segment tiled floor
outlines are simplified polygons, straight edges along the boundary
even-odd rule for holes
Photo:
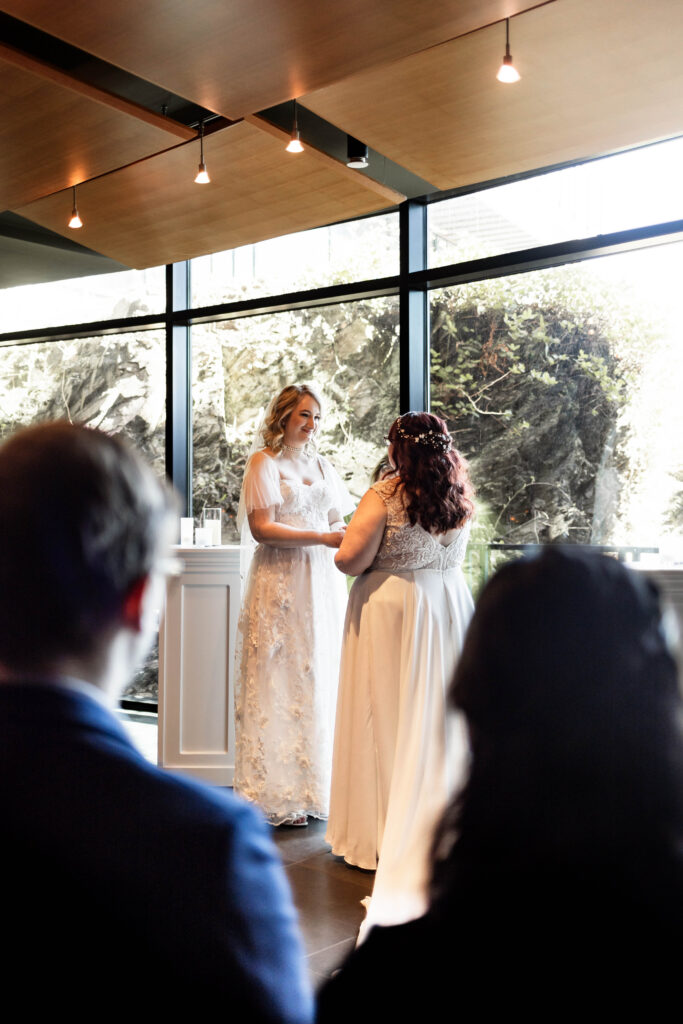
[[[371,893],[374,873],[348,867],[342,859],[331,855],[329,846],[324,842],[325,822],[311,820],[306,828],[282,827],[272,830],[274,839],[285,866],[299,914],[312,982],[316,987],[336,969],[353,946],[364,914],[360,901]],[[157,763],[157,729],[156,716],[121,714],[122,722],[136,745],[149,760]]]

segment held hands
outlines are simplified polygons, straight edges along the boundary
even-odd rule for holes
[[[346,526],[342,526],[340,529],[326,533],[322,533],[321,536],[322,544],[325,546],[336,549],[340,546],[346,530]]]

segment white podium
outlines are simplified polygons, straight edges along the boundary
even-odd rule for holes
[[[192,775],[219,786],[232,786],[234,771],[234,650],[240,603],[240,547],[235,545],[209,548],[174,547],[174,553],[183,563],[182,575],[168,580],[165,615],[159,637],[159,682],[158,761],[160,766]]]

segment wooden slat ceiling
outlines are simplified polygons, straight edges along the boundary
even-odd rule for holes
[[[311,149],[296,156],[284,152],[287,135],[254,119],[254,123],[240,122],[205,138],[205,156],[212,184],[201,186],[193,182],[199,157],[198,144],[184,144],[81,186],[78,205],[85,227],[74,233],[65,226],[71,209],[69,192],[43,198],[15,212],[64,236],[78,236],[77,241],[128,266],[140,268],[187,259],[387,208],[405,198]]]
[[[498,25],[372,70],[300,98],[303,105],[444,190],[566,161],[579,159],[683,133],[683,62],[679,51],[683,32],[683,4],[678,0],[656,0],[647,5],[640,0],[598,3],[593,0],[562,0],[523,14],[511,22],[511,52],[523,80],[513,85],[502,85],[494,78],[504,50],[504,27]]]
[[[98,100],[93,89],[88,95],[5,60],[0,49],[0,210],[12,209],[45,195],[177,144],[177,134]]]
[[[682,0],[557,0],[534,7],[526,0],[355,0],[230,0],[122,0],[110,9],[97,0],[72,0],[68,6],[47,0],[0,0],[1,10],[211,110],[247,121],[207,136],[207,158],[214,183],[204,188],[193,184],[198,145],[176,145],[193,132],[75,80],[68,72],[35,66],[0,47],[0,205],[66,235],[70,184],[85,181],[78,201],[87,226],[78,234],[80,243],[130,266],[159,265],[383,209],[403,198],[313,150],[294,158],[284,153],[280,132],[254,117],[254,112],[296,95],[303,106],[439,188],[456,187],[591,156],[683,133],[683,66],[679,54],[683,15]],[[511,22],[511,47],[523,81],[506,87],[494,79],[504,48],[504,24],[491,21],[522,10]]]
[[[362,69],[392,61],[534,6],[534,0],[354,0],[144,0],[122,0],[106,5],[99,0],[72,0],[66,5],[50,0],[0,0],[1,10],[90,53],[233,120],[341,79]]]

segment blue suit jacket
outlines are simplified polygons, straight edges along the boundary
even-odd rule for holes
[[[105,1011],[186,1011],[216,1010],[216,999],[233,1020],[307,1023],[313,1013],[294,910],[285,876],[265,826],[254,810],[227,793],[164,773],[148,763],[134,748],[114,716],[93,699],[58,686],[4,684],[0,686],[0,800],[3,934],[10,943],[9,960],[4,957],[5,994],[15,992],[33,1010],[61,1007],[87,1015]]]

